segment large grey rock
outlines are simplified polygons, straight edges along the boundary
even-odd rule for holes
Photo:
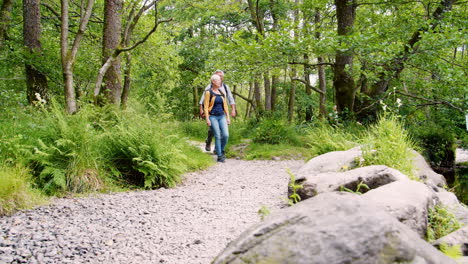
[[[437,197],[434,191],[424,184],[423,183],[411,180],[400,180],[372,190],[364,194],[362,197],[378,207],[383,209],[401,222],[409,227],[414,231],[418,233],[421,238],[425,237],[427,230],[428,221],[427,220],[429,208],[434,208],[437,202]]]
[[[337,172],[345,170],[356,167],[362,157],[362,152],[360,147],[356,147],[346,151],[339,151],[329,152],[316,157],[310,160],[298,171],[296,175],[296,179],[299,180],[305,177],[322,173],[327,172]]]
[[[360,196],[349,193],[324,193],[269,216],[266,220],[250,228],[228,246],[212,263],[217,264],[273,263],[316,264],[354,263],[358,264],[415,263],[440,264],[450,264],[455,262],[441,253],[435,248],[423,240],[409,228],[384,211],[371,205]]]
[[[436,247],[440,247],[441,244],[444,243],[449,246],[459,245],[461,249],[464,256],[468,256],[468,226],[464,226],[456,231],[433,242],[433,243]]]
[[[416,168],[416,176],[420,179],[424,181],[425,183],[429,183],[435,185],[439,187],[443,187],[447,185],[445,178],[441,175],[433,171],[422,155],[417,152],[413,150],[412,153],[414,154],[413,163]]]
[[[342,186],[355,191],[359,183],[365,183],[371,189],[399,180],[408,180],[407,176],[396,170],[382,165],[374,165],[372,166],[363,167],[343,172],[327,172],[314,175],[309,175],[297,180],[296,179],[296,184],[300,184],[304,186],[296,191],[303,201],[320,193],[339,191]],[[287,193],[292,194],[292,190],[290,187]]]

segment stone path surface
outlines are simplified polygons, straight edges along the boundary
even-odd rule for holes
[[[18,213],[12,216],[0,218],[0,263],[156,263],[179,264],[208,264],[231,241],[251,225],[260,221],[259,209],[264,205],[272,212],[286,206],[287,187],[289,176],[286,172],[287,167],[294,173],[303,165],[304,161],[247,161],[228,159],[226,163],[215,165],[207,170],[184,175],[184,182],[175,188],[101,195],[86,198],[56,199],[50,205]]]

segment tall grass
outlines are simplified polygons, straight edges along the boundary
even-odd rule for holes
[[[376,124],[370,127],[366,136],[362,139],[364,164],[365,166],[372,165],[384,165],[398,170],[408,176],[412,179],[416,180],[415,169],[413,162],[413,155],[411,150],[417,148],[399,120],[394,116],[386,115],[388,116],[381,116]]]
[[[38,190],[33,189],[30,185],[29,180],[29,173],[27,169],[21,166],[13,167],[4,165],[0,165],[0,215],[8,215],[19,209],[26,209],[44,202],[45,200]]]
[[[340,151],[349,149],[354,147],[358,145],[359,138],[362,137],[362,132],[363,128],[349,125],[348,127],[343,126],[332,126],[329,124],[322,122],[317,122],[314,126],[307,128],[305,136],[307,141],[307,145],[310,149],[313,156],[317,156],[328,152],[335,151]]]

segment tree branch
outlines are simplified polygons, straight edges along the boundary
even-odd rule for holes
[[[320,94],[325,95],[323,91],[319,90],[316,88],[307,83],[306,81],[299,78],[291,78],[292,81],[298,81],[304,84],[311,89],[316,92]]]
[[[41,6],[42,5],[45,7],[51,12],[59,19],[61,17],[60,13],[55,10],[52,6],[47,3],[41,2]]]
[[[328,63],[326,62],[322,63],[312,64],[304,62],[288,62],[288,64],[293,65],[301,65],[311,67],[313,68],[324,65],[333,66],[336,64],[332,63]]]
[[[456,106],[449,102],[440,100],[438,101],[422,97],[399,91],[396,91],[394,92],[408,97],[417,99],[422,100],[431,103],[427,105],[433,105],[442,104],[450,107],[457,110],[465,115],[466,111]]]
[[[88,0],[88,2],[86,8],[85,8],[83,17],[80,19],[80,23],[78,32],[75,37],[72,47],[71,52],[71,58],[73,62],[75,58],[78,50],[79,45],[85,31],[90,18],[92,13],[92,9],[94,4],[94,0]]]
[[[248,99],[248,98],[236,92],[232,91],[231,93],[234,95],[239,97],[249,103],[250,103],[253,108],[255,113],[257,113],[257,109],[255,105],[253,100],[252,99]]]

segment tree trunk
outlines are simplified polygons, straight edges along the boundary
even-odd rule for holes
[[[319,86],[319,90],[323,92],[319,94],[319,116],[322,118],[326,117],[327,112],[326,109],[326,85],[325,70],[325,66],[320,64],[324,63],[324,60],[322,56],[318,56],[317,60],[319,65],[318,68]],[[320,40],[321,36],[320,32],[318,28],[321,22],[321,18],[320,9],[316,7],[315,19],[314,23],[315,21],[316,29],[315,36],[317,40]]]
[[[319,103],[319,116],[323,118],[326,117],[327,113],[326,106],[326,96],[327,90],[326,83],[325,70],[325,66],[323,65],[319,65],[318,68],[319,86],[319,90],[323,92],[318,95],[320,96]],[[318,62],[319,64],[324,62],[323,58],[324,57],[320,56],[318,58]]]
[[[340,113],[346,110],[353,111],[355,95],[356,91],[355,82],[352,75],[353,59],[352,51],[348,50],[344,51],[338,50],[336,56],[334,68],[334,78],[333,83],[336,94],[335,99],[338,113]],[[337,28],[338,36],[347,36],[352,32],[355,18],[356,0],[335,0],[338,27]]]
[[[270,112],[271,110],[271,88],[269,72],[267,71],[263,74],[264,80],[265,99],[265,110],[266,112]]]
[[[124,83],[121,100],[121,105],[122,109],[126,109],[127,105],[128,98],[130,91],[131,83],[132,79],[131,78],[131,74],[132,58],[131,53],[127,53],[125,59],[124,79]]]
[[[305,87],[307,96],[308,98],[307,102],[309,102],[311,98],[312,92],[311,86],[310,75],[312,71],[309,65],[304,65],[304,79],[306,83]],[[312,106],[308,103],[308,104],[306,107],[306,114],[305,121],[310,121],[312,120],[313,112]],[[309,62],[309,58],[307,54],[304,54],[304,60],[305,62]]]
[[[249,88],[248,99],[251,100],[252,100],[253,96],[254,85],[253,82],[249,82]],[[251,104],[246,104],[246,113],[245,118],[250,118],[251,114],[251,108],[252,108]]]
[[[2,47],[5,39],[7,39],[7,30],[9,25],[11,21],[11,14],[13,6],[14,0],[4,0],[1,6],[0,11],[0,50]]]
[[[123,1],[121,0],[105,0],[104,15],[103,45],[103,65],[113,53],[120,43],[121,29],[121,16]],[[120,58],[117,56],[114,60],[104,76],[105,88],[105,96],[109,103],[119,105],[120,103],[122,91]]]
[[[297,86],[296,82],[292,81],[291,82],[291,86],[289,94],[288,107],[288,121],[291,123],[293,121],[294,117],[294,110],[295,100],[296,84]],[[297,74],[297,71],[294,66],[292,69],[292,74],[291,72],[293,78],[296,78]]]
[[[261,115],[262,111],[263,113],[263,107],[261,99],[261,93],[259,80],[261,76],[259,74],[255,76],[254,85],[254,97],[255,105]]]
[[[23,32],[24,44],[28,53],[31,54],[32,60],[28,60],[25,64],[27,91],[27,99],[30,104],[38,100],[36,93],[41,97],[39,98],[47,100],[49,99],[48,92],[48,85],[46,76],[37,69],[32,61],[38,60],[37,58],[42,56],[42,50],[40,40],[40,32],[41,32],[39,0],[23,0]]]
[[[275,74],[272,76],[272,80],[271,97],[271,110],[274,111],[275,111],[276,107],[277,93],[277,89],[279,82],[279,76]]]
[[[82,5],[81,8],[82,10],[79,28],[72,45],[71,49],[69,49],[68,41],[69,29],[68,22],[69,24],[69,4],[68,0],[61,0],[61,35],[60,39],[61,51],[62,73],[64,82],[64,93],[66,105],[66,111],[71,114],[77,111],[76,93],[74,85],[74,78],[73,68],[80,43],[83,36],[91,15],[92,8],[94,4],[94,0],[88,0],[86,8]]]

